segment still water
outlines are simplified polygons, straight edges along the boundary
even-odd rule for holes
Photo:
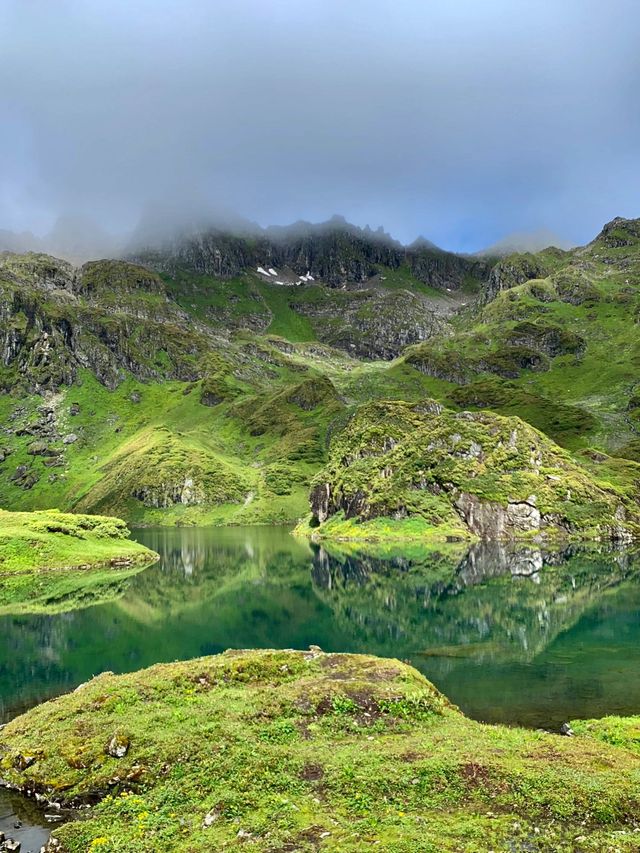
[[[510,550],[487,545],[445,554],[414,547],[394,551],[361,553],[338,547],[319,547],[295,540],[285,528],[236,528],[232,529],[149,529],[136,531],[135,537],[161,554],[160,562],[113,588],[95,591],[95,604],[68,611],[57,601],[57,612],[0,616],[0,722],[45,699],[69,690],[103,670],[130,671],[158,662],[213,654],[230,647],[305,648],[314,643],[329,651],[367,652],[409,660],[468,714],[477,719],[555,728],[569,718],[640,712],[640,556],[623,552]]]

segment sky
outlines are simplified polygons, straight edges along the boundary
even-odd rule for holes
[[[180,224],[232,211],[263,224],[284,224],[301,218],[319,222],[338,212],[357,224],[383,227],[405,243],[421,235],[453,251],[476,251],[513,232],[549,229],[571,243],[587,243],[613,216],[640,217],[640,2],[627,0],[348,0],[0,0],[0,229],[45,234],[63,216],[81,228],[126,233],[142,218]]]

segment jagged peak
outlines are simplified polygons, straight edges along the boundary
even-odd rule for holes
[[[445,251],[422,235],[420,235],[406,248],[409,250],[418,251],[420,250]]]
[[[609,248],[615,248],[627,245],[632,245],[640,242],[640,218],[630,219],[622,217],[616,217],[605,224],[600,232],[589,245],[590,246],[605,244]]]

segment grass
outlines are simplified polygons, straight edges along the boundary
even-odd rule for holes
[[[622,476],[610,483],[607,469],[596,472],[578,464],[573,457],[543,434],[516,417],[505,417],[488,412],[453,412],[430,400],[412,404],[394,401],[379,401],[361,405],[331,441],[328,464],[313,479],[311,497],[313,516],[305,530],[315,538],[409,539],[481,536],[493,539],[632,538],[640,531],[635,480],[622,485]],[[520,520],[518,508],[528,516]],[[635,462],[626,464],[640,472]]]
[[[154,552],[128,538],[128,531],[123,521],[112,517],[80,515],[49,511],[24,513],[0,511],[0,612],[36,612],[40,610],[63,609],[111,597],[131,573],[150,564],[158,557]]]
[[[182,663],[160,665],[127,676],[101,675],[73,693],[40,706],[10,722],[0,733],[0,762],[4,778],[57,800],[94,802],[84,816],[53,831],[66,853],[176,850],[233,849],[243,842],[260,851],[296,850],[360,851],[364,844],[395,852],[505,849],[560,851],[586,850],[637,850],[636,819],[640,798],[640,757],[630,750],[586,733],[567,739],[541,732],[485,725],[468,720],[414,669],[398,661],[362,656],[266,650],[238,652]],[[122,758],[111,757],[115,744],[126,750]]]
[[[286,288],[260,280],[252,271],[227,280],[185,271],[161,277],[125,262],[96,262],[83,270],[75,302],[38,287],[37,278],[53,264],[64,277],[65,265],[42,256],[8,256],[6,281],[0,281],[0,294],[9,306],[8,334],[16,336],[29,354],[0,371],[0,421],[8,426],[0,443],[0,504],[17,510],[52,509],[113,513],[137,524],[209,524],[294,522],[308,513],[308,484],[328,460],[329,445],[357,406],[379,400],[418,401],[433,397],[454,410],[485,410],[521,418],[571,452],[594,475],[630,496],[638,479],[640,408],[634,408],[640,352],[633,318],[639,316],[640,302],[631,282],[640,269],[637,240],[624,222],[591,246],[570,252],[553,251],[503,259],[497,268],[504,288],[491,302],[470,306],[445,322],[431,314],[451,301],[447,294],[417,280],[406,263],[395,269],[380,266],[373,285],[343,289],[314,284]],[[307,410],[288,400],[295,388],[305,381],[332,384],[335,394]],[[432,337],[389,362],[375,359],[399,352],[398,338],[411,341],[412,327],[427,323]],[[35,315],[51,331],[49,360],[32,360],[39,347]],[[55,412],[54,435],[32,434],[42,416],[43,394]],[[77,354],[68,352],[64,330],[71,328],[91,369],[78,369]],[[284,489],[272,466],[289,468],[292,480]],[[17,280],[21,297],[14,312]]]
[[[600,245],[551,257],[545,252],[536,256],[540,274],[546,278],[514,283],[478,311],[470,311],[454,320],[455,333],[408,351],[406,362],[421,370],[431,363],[437,373],[455,364],[459,375],[433,395],[444,401],[473,408],[487,407],[502,413],[517,414],[572,451],[594,446],[611,453],[625,448],[638,432],[627,410],[636,383],[640,352],[633,316],[640,310],[637,292],[630,283],[640,270],[637,246],[610,249],[605,259]],[[514,343],[523,342],[543,359],[536,369],[522,368],[517,362]],[[517,258],[500,262],[517,270]],[[552,338],[557,346],[549,350]]]

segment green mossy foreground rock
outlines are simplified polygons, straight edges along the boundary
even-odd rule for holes
[[[229,651],[219,656],[157,666],[127,676],[101,675],[67,695],[46,703],[9,723],[0,733],[0,766],[5,783],[58,802],[91,804],[79,819],[56,828],[49,849],[78,853],[88,851],[220,851],[241,847],[258,851],[362,851],[372,846],[391,852],[520,850],[535,851],[637,851],[640,807],[640,759],[637,742],[627,736],[621,747],[602,742],[607,731],[573,737],[480,724],[466,718],[417,671],[398,661],[358,655],[326,654],[312,646],[310,651]]]
[[[309,532],[336,538],[369,538],[418,537],[436,534],[473,535],[487,539],[545,538],[596,538],[629,541],[640,533],[636,496],[595,478],[552,440],[517,417],[507,417],[487,412],[454,412],[431,400],[415,403],[380,401],[362,405],[331,443],[329,463],[313,480],[310,501],[313,515]]]
[[[113,517],[64,513],[53,510],[34,512],[11,512],[0,510],[0,612],[35,612],[41,610],[64,609],[113,596],[123,578],[155,561],[158,555],[144,546],[129,539],[129,532],[125,522]]]

